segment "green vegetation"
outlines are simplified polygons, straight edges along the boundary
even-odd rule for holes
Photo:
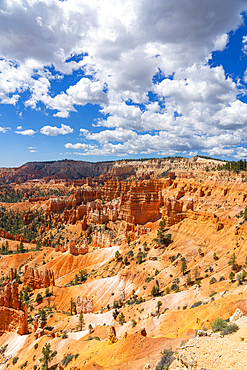
[[[220,318],[218,318],[211,322],[211,328],[213,332],[220,332],[221,335],[225,335],[230,334],[237,331],[239,329],[238,325],[234,324],[229,324],[227,321]]]
[[[65,367],[73,360],[74,356],[75,355],[69,354],[65,355],[64,355],[63,359],[61,361],[62,365]]]
[[[203,304],[203,302],[202,301],[198,301],[194,303],[194,304],[190,307],[193,308],[197,307]]]
[[[0,348],[0,354],[3,356],[8,346],[8,344],[5,345],[1,347]]]
[[[57,352],[58,351],[55,351],[53,352],[50,347],[51,347],[50,343],[46,343],[42,349],[42,354],[43,356],[38,360],[42,363],[41,366],[42,370],[48,370],[48,365],[50,361],[56,356]]]
[[[235,253],[233,253],[228,263],[231,267],[232,265],[232,270],[237,271],[239,271],[241,267],[241,266],[238,265],[236,261],[236,257]]]
[[[152,287],[151,294],[153,297],[158,296],[160,292],[159,291],[159,287],[156,285]]]
[[[79,325],[80,331],[82,331],[84,326],[85,326],[85,323],[83,314],[82,309],[79,315]]]
[[[14,357],[12,361],[12,362],[14,366],[17,362],[19,358],[20,357]]]
[[[125,317],[123,313],[122,312],[118,315],[120,316],[118,317],[120,325],[123,325],[125,321]]]
[[[25,368],[27,366],[28,362],[27,360],[26,362],[21,365],[20,368],[21,369]],[[47,367],[47,369],[48,369],[48,368]]]
[[[153,240],[155,240],[160,246],[166,245],[164,246],[168,246],[171,242],[172,244],[171,238],[171,234],[165,234],[165,233],[167,229],[165,229],[165,220],[161,220],[159,224],[159,229],[157,231],[157,238]]]
[[[181,271],[183,274],[184,276],[186,269],[187,271],[187,266],[186,261],[185,259],[182,260]]]
[[[175,357],[173,355],[174,353],[171,348],[169,349],[164,349],[161,353],[162,355],[161,359],[155,368],[155,370],[167,370],[171,364],[175,359]]]

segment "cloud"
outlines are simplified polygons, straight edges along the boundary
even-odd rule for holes
[[[2,104],[15,104],[24,100],[25,108],[51,110],[54,117],[67,118],[80,107],[90,104],[98,105],[100,110],[99,120],[93,120],[93,125],[98,126],[97,133],[81,129],[80,134],[84,137],[85,143],[67,143],[68,148],[79,150],[96,155],[128,155],[142,153],[176,153],[180,151],[193,152],[203,150],[230,153],[230,145],[242,145],[247,139],[247,105],[239,100],[239,96],[246,93],[242,86],[226,75],[223,67],[211,67],[208,63],[213,51],[223,51],[229,42],[229,32],[237,29],[244,22],[240,13],[246,9],[246,1],[236,0],[216,1],[212,3],[207,0],[192,0],[163,1],[137,0],[106,0],[102,2],[95,0],[72,0],[68,1],[50,0],[31,1],[27,0],[4,0],[1,6],[0,19],[0,100]],[[48,136],[72,134],[74,129],[62,123],[61,127],[47,125],[39,129],[41,133]],[[32,135],[36,132],[18,127],[16,133],[24,135]],[[242,38],[242,50],[246,53],[247,35]],[[64,85],[59,82],[66,76]],[[243,79],[247,81],[247,72]]]
[[[30,150],[30,153],[34,153],[38,151],[35,150]]]
[[[5,133],[9,130],[11,130],[11,128],[9,127],[1,127],[0,125],[0,133]]]
[[[66,145],[65,143],[65,148],[70,149],[84,149],[82,150],[92,149],[96,147],[88,144],[82,143],[70,144],[72,143],[67,143]]]
[[[17,130],[23,130],[23,127],[21,126],[17,126]]]
[[[99,142],[100,143],[105,143],[109,141],[118,142],[124,142],[130,140],[135,137],[136,139],[137,135],[134,131],[130,130],[125,130],[121,128],[118,129],[114,130],[108,130],[102,131],[98,133],[90,133],[86,130],[82,130],[84,131],[84,136],[89,140],[95,140]]]
[[[53,127],[48,125],[41,128],[40,132],[45,135],[48,136],[56,136],[60,134],[64,135],[69,134],[74,132],[74,129],[67,125],[61,124],[61,128],[54,126]]]
[[[35,133],[36,132],[32,129],[26,129],[28,130],[19,131],[15,131],[15,133],[20,134],[26,136],[33,136]]]

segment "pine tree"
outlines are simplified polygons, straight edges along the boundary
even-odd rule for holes
[[[24,252],[23,240],[21,238],[21,240],[19,249],[21,254],[22,253]]]
[[[185,259],[182,260],[181,271],[183,274],[183,276],[186,270],[187,270],[187,266],[186,261]]]
[[[41,366],[43,370],[48,370],[48,365],[51,360],[56,356],[57,352],[58,351],[55,351],[53,352],[50,347],[51,347],[50,343],[46,343],[42,349],[42,353],[43,357],[42,357],[38,360],[43,363],[42,364]]]
[[[84,317],[83,314],[82,309],[79,315],[79,323],[80,331],[82,331],[82,330],[85,325]]]

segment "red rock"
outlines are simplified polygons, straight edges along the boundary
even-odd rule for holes
[[[25,286],[29,285],[33,291],[35,289],[45,288],[51,286],[55,286],[54,273],[49,269],[45,269],[43,273],[41,271],[40,275],[37,269],[35,270],[27,265],[26,264],[23,280],[24,287]]]
[[[18,285],[15,280],[13,282],[6,285],[4,292],[0,297],[0,334],[7,331],[12,331],[17,329],[17,332],[21,335],[28,333],[27,310],[26,301],[22,310],[20,310],[20,305],[18,289]]]
[[[77,246],[75,244],[74,240],[70,240],[66,245],[62,246],[60,245],[56,245],[55,250],[56,252],[60,252],[59,251],[63,253],[69,251],[70,254],[75,255],[83,255],[89,252],[87,240],[84,240],[82,244]]]
[[[179,202],[174,198],[170,199],[168,198],[165,202],[164,207],[162,213],[162,217],[165,221],[167,227],[169,227],[183,220],[186,216],[186,212],[183,212],[183,202]]]

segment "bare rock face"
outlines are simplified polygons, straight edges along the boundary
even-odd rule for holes
[[[111,326],[109,330],[108,339],[108,344],[110,345],[116,343],[118,340],[116,336],[116,331],[114,326]]]
[[[0,335],[7,331],[13,331],[17,329],[17,332],[21,335],[28,334],[28,326],[27,317],[28,317],[26,301],[22,310],[20,308],[21,304],[19,300],[18,285],[15,280],[13,282],[6,285],[3,293],[0,297]]]
[[[162,218],[165,219],[166,225],[168,227],[169,227],[181,221],[185,218],[187,217],[185,212],[183,212],[183,203],[178,201],[174,198],[168,198],[165,202],[163,211],[162,212]]]
[[[36,340],[45,334],[44,327],[44,323],[41,318],[40,314],[36,313],[33,318],[33,330],[35,338]]]
[[[0,297],[0,306],[3,306],[7,308],[13,308],[17,310],[21,309],[20,308],[19,296],[18,289],[18,285],[16,281],[14,280],[13,282],[6,285],[4,291],[4,292]]]
[[[97,231],[93,233],[92,238],[92,246],[98,248],[111,247],[111,240],[110,235],[108,235],[102,232],[98,231]]]
[[[154,185],[151,181],[146,183],[145,182],[139,183],[135,182],[131,188],[126,194],[122,194],[120,198],[120,206],[119,219],[134,224],[138,224],[142,225],[148,222],[153,222],[160,218],[159,203],[159,194]]]
[[[233,322],[239,319],[244,316],[243,312],[238,308],[237,308],[234,313],[230,318],[230,322]]]
[[[23,280],[24,286],[30,285],[28,286],[30,286],[32,290],[41,288],[45,288],[51,286],[55,286],[55,284],[54,273],[49,269],[45,268],[44,272],[39,273],[38,269],[35,270],[27,265],[26,264]]]
[[[79,296],[77,296],[76,301],[76,308],[77,314],[80,314],[81,310],[83,314],[92,313],[94,312],[93,302],[92,301],[85,298],[86,299],[84,299]]]
[[[8,232],[3,229],[0,228],[0,237],[8,239],[13,240],[13,236],[12,234]]]
[[[67,244],[63,246],[59,245],[56,245],[55,250],[56,252],[60,252],[59,251],[63,253],[69,251],[70,254],[75,255],[83,255],[89,252],[87,251],[89,250],[87,240],[84,240],[83,243],[78,246],[75,245],[75,241],[74,240],[70,240]]]
[[[23,335],[28,334],[28,320],[27,322],[28,314],[27,305],[25,301],[23,311],[19,311],[21,312],[19,319],[19,324],[18,331],[17,329],[18,334]]]

